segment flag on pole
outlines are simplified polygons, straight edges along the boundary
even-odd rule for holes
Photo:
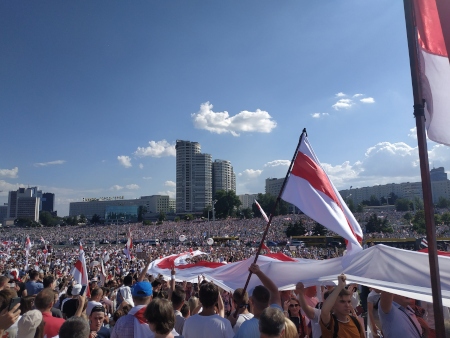
[[[130,229],[128,229],[127,236],[127,242],[125,246],[124,250],[123,250],[127,258],[127,259],[132,260],[131,249],[133,248],[132,237],[131,238],[131,233]]]
[[[89,298],[90,294],[87,270],[85,256],[85,254],[81,243],[80,242],[79,257],[75,264],[71,274],[78,284],[82,285],[86,285],[86,294]]]
[[[302,136],[292,168],[281,197],[286,201],[295,205],[308,216],[329,229],[343,237],[347,240],[347,253],[355,252],[362,249],[360,242],[363,236],[362,231],[358,223],[329,178],[321,166],[308,140],[305,131]]]
[[[31,242],[28,236],[27,236],[25,244],[25,249],[28,254],[29,254],[30,251],[32,246]]]
[[[414,8],[417,33],[417,41],[420,79],[420,83],[422,90],[422,95],[426,102],[425,113],[427,133],[429,139],[450,146],[450,64],[449,60],[450,38],[450,26],[446,23],[440,22],[443,17],[450,21],[450,6],[447,1],[437,0],[414,0]],[[436,3],[440,3],[439,7]]]
[[[269,220],[266,214],[263,209],[260,205],[256,200],[254,200],[260,211],[262,215],[266,221],[267,222],[269,222]]]

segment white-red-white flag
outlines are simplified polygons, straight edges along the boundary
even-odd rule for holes
[[[132,238],[130,229],[129,228],[127,235],[127,242],[125,247],[124,250],[123,250],[127,258],[127,259],[132,260],[133,257],[132,256],[131,251],[133,247]]]
[[[269,218],[268,217],[261,206],[260,205],[256,200],[254,200],[260,211],[262,215],[266,221],[267,222],[269,222]]]
[[[450,20],[450,5],[448,1],[444,0],[414,0],[414,4],[415,20],[417,28],[417,39],[419,58],[420,85],[422,89],[422,95],[426,102],[425,112],[427,133],[428,137],[432,140],[450,146],[450,64],[449,60],[450,38],[450,25],[446,22],[441,22],[441,19]]]
[[[25,244],[25,249],[27,253],[28,255],[30,251],[32,246],[31,242],[28,236],[27,236]]]
[[[89,287],[87,269],[86,265],[85,254],[81,243],[80,242],[79,257],[72,270],[71,274],[77,282],[78,284],[87,286],[87,291],[86,295],[90,297],[90,292]]]
[[[347,240],[347,254],[362,249],[360,242],[363,236],[362,231],[358,223],[329,178],[323,169],[310,144],[305,133],[304,133],[296,155],[295,161],[287,181],[281,197],[286,201],[295,205],[303,212],[317,222],[343,237]]]

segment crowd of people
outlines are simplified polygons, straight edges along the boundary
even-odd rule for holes
[[[363,337],[367,326],[370,337],[393,337],[407,326],[413,337],[421,337],[424,332],[432,338],[434,325],[431,305],[422,302],[422,309],[414,302],[403,297],[374,291],[363,293],[364,288],[353,286],[345,288],[345,276],[340,278],[334,293],[329,292],[334,288],[305,288],[300,282],[292,292],[280,292],[270,279],[254,264],[249,270],[260,279],[262,285],[246,293],[242,288],[229,293],[200,278],[197,283],[175,283],[175,279],[170,280],[146,274],[150,263],[156,259],[188,251],[193,248],[209,253],[201,258],[218,262],[237,262],[254,255],[266,224],[262,219],[226,219],[213,222],[197,221],[166,222],[158,225],[87,225],[29,229],[17,228],[1,229],[0,292],[0,337],[62,337],[98,338],[107,337],[293,337],[334,337],[334,331],[347,332],[341,337]],[[310,235],[316,223],[302,215],[274,216],[266,240],[282,244],[269,248],[275,252],[282,252],[288,256],[312,259],[326,259],[341,255],[344,248],[292,247],[285,232],[287,224],[301,220]],[[410,228],[402,213],[383,211],[380,216],[389,218],[394,229],[394,234],[370,234],[374,236],[422,237]],[[80,254],[79,242],[82,243],[90,284],[85,286],[75,282],[72,273]],[[135,243],[133,250],[134,257],[130,260],[123,251],[129,228]],[[405,310],[411,318],[410,304],[415,308],[413,321],[404,321],[397,309]],[[364,230],[364,222],[370,215],[361,213],[355,215]],[[438,234],[445,236],[450,232],[448,226],[438,225]],[[226,239],[210,245],[207,240],[212,237]],[[147,239],[159,239],[159,243],[150,246]],[[401,322],[398,327],[390,321]],[[369,323],[363,321],[364,313]],[[182,234],[186,241],[179,241]]]

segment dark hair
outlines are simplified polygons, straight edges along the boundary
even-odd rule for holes
[[[148,305],[145,311],[144,316],[147,320],[149,324],[154,324],[155,332],[159,334],[166,334],[172,331],[174,327],[175,323],[175,319],[174,312],[172,305],[168,300],[156,298]]]
[[[80,317],[71,317],[64,322],[61,326],[59,332],[59,338],[85,338],[89,336],[90,332],[90,328],[88,322],[84,318]]]
[[[22,297],[20,303],[20,307],[21,315],[22,315],[31,310],[34,308],[34,303],[35,297],[31,296],[25,296],[27,297]]]
[[[91,298],[93,298],[103,293],[103,290],[101,288],[97,287],[91,290]]]
[[[172,303],[174,308],[177,308],[184,303],[186,297],[186,293],[183,288],[177,285],[173,291],[171,297],[171,301]]]
[[[123,284],[126,286],[129,286],[133,284],[133,279],[132,275],[128,275],[126,276],[125,276],[123,280]]]
[[[261,310],[269,306],[270,297],[270,293],[268,289],[261,285],[259,285],[254,288],[252,295],[252,300],[254,305]]]
[[[54,293],[52,290],[48,289],[42,289],[37,295],[35,299],[35,305],[36,309],[43,311],[49,309],[54,302]]]
[[[300,313],[300,303],[296,298],[292,297],[288,300],[291,301],[295,301],[299,306],[297,310],[297,313]],[[291,312],[291,311],[289,308],[288,311],[289,317],[291,317],[295,314],[296,314],[295,312]]]
[[[152,284],[152,288],[155,288],[159,286],[160,284],[161,286],[161,282],[157,279],[156,279],[150,284]]]
[[[0,291],[0,311],[1,311],[8,307],[11,300],[13,298],[17,296],[17,295],[18,294],[14,295],[16,293],[9,289],[5,289]]]
[[[211,307],[215,305],[218,299],[219,294],[218,287],[212,283],[208,282],[201,285],[199,293],[199,298],[201,303],[204,308],[208,308]]]
[[[249,297],[247,292],[244,293],[244,289],[243,288],[239,288],[235,290],[233,294],[233,301],[235,302],[236,306],[241,308],[243,307],[247,307],[249,303]]]
[[[277,308],[269,307],[264,309],[259,319],[259,328],[260,332],[270,336],[279,336],[283,330],[285,326],[285,317],[282,311]]]
[[[30,280],[34,280],[38,275],[39,277],[39,272],[35,270],[31,270],[29,273]]]
[[[43,287],[46,288],[50,286],[51,286],[51,285],[54,281],[55,280],[53,276],[50,275],[46,276],[43,280]]]
[[[190,313],[190,309],[187,303],[184,303],[180,310],[181,313],[184,318],[186,318]]]

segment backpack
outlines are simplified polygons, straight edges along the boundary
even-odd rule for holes
[[[330,314],[333,316],[334,324],[334,331],[333,338],[338,338],[339,324],[339,322],[334,314]],[[359,333],[361,332],[361,327],[359,322],[357,318],[351,315],[349,315],[349,316],[357,328]],[[323,336],[319,337],[322,338],[322,337]]]

